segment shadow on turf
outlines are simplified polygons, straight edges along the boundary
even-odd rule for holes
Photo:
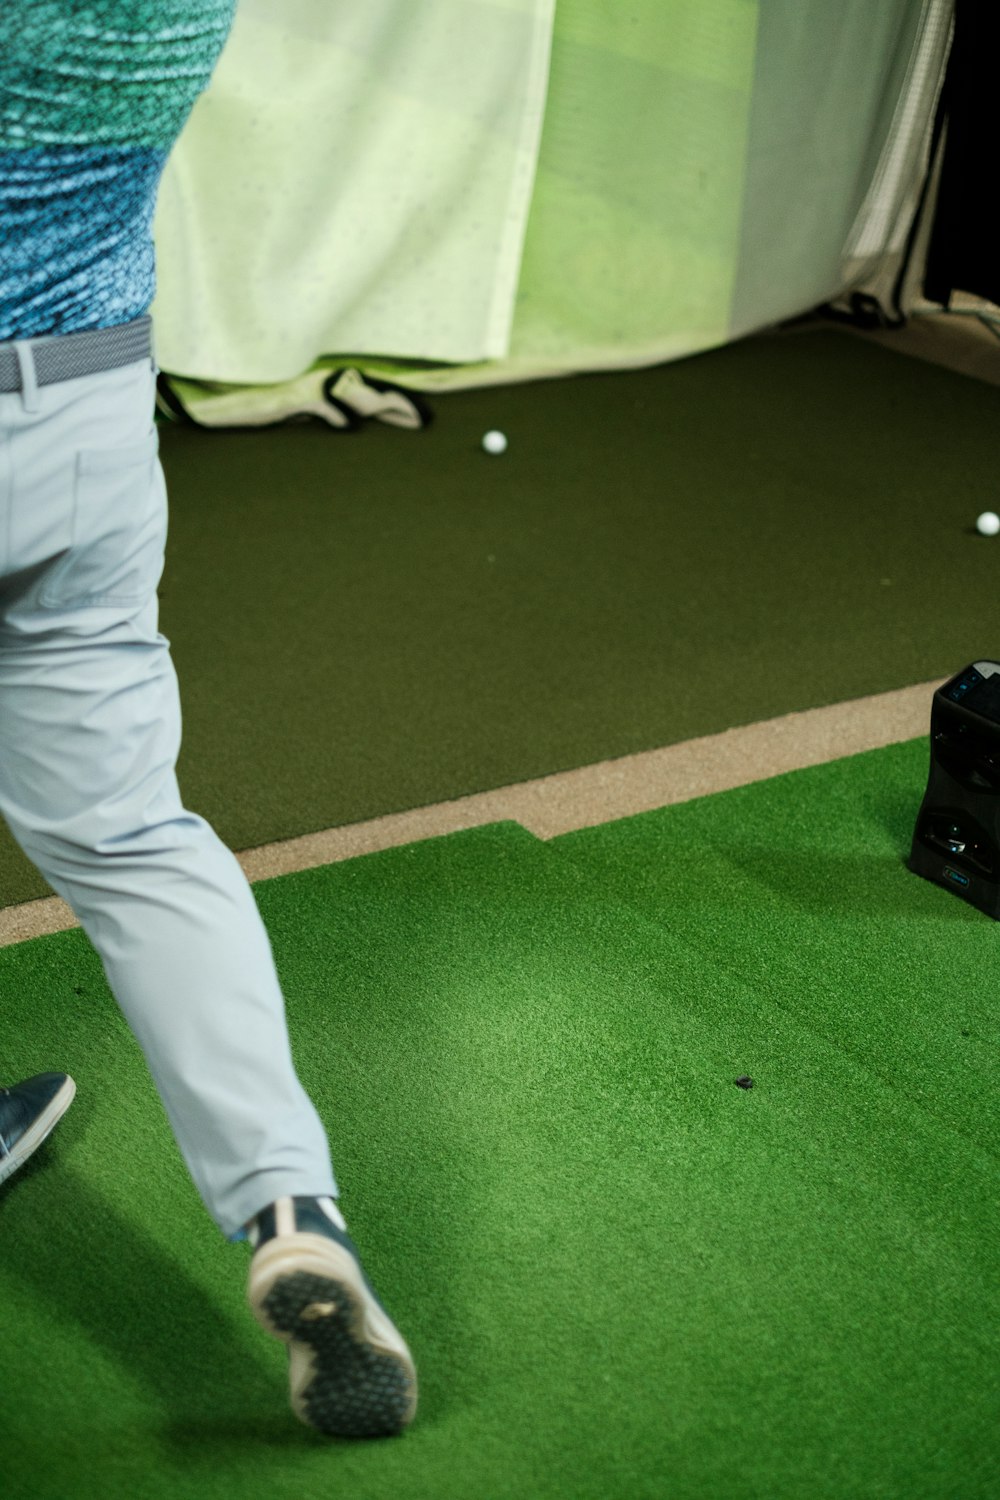
[[[937,920],[961,922],[985,919],[975,909],[948,891],[910,872],[903,857],[895,855],[851,855],[808,852],[764,846],[725,851],[728,859],[741,875],[778,895],[785,904],[816,916],[918,919],[931,915]]]
[[[0,1191],[5,1274],[20,1277],[52,1312],[54,1324],[71,1322],[149,1392],[150,1433],[168,1442],[180,1456],[198,1457],[199,1451],[228,1439],[242,1447],[292,1445],[325,1440],[299,1423],[289,1409],[283,1351],[256,1327],[247,1308],[244,1327],[237,1327],[229,1315],[184,1268],[182,1244],[168,1252],[127,1220],[68,1163],[53,1167],[48,1142]],[[225,1246],[242,1293],[249,1258],[244,1246]],[[53,1400],[77,1404],[80,1396],[70,1388],[56,1386]]]

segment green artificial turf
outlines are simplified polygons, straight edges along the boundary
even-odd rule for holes
[[[669,937],[706,951],[734,980],[766,999],[769,1008],[793,1020],[986,1152],[996,1153],[1000,1016],[996,995],[997,924],[968,904],[903,869],[927,775],[927,741],[923,739],[885,751],[876,751],[558,839],[551,845],[570,855],[598,888],[667,930]]]
[[[300,1426],[287,1410],[283,1351],[255,1327],[242,1303],[248,1248],[226,1244],[206,1217],[183,1170],[138,1052],[106,991],[97,959],[78,930],[0,950],[7,1076],[63,1065],[77,1077],[79,1097],[57,1132],[0,1195],[4,1479],[9,1493],[45,1500],[131,1495],[216,1500],[235,1495],[478,1500],[753,1497],[763,1500],[988,1500],[1000,1458],[997,1240],[995,923],[902,865],[925,778],[925,743],[873,753],[543,844],[515,824],[501,824],[268,881],[254,887],[285,987],[295,1060],[330,1132],[345,1214],[374,1283],[413,1347],[422,1383],[419,1417],[402,1439],[354,1444],[327,1440]]]
[[[180,677],[185,735],[177,772],[185,799],[236,850],[630,754],[789,712],[943,677],[1000,649],[992,602],[1000,589],[1000,543],[974,534],[975,515],[996,505],[1000,389],[833,331],[751,339],[654,368],[439,395],[434,425],[416,434],[371,423],[351,436],[319,424],[264,430],[160,429],[172,513],[160,613]],[[47,895],[48,886],[0,830],[0,904]],[[481,452],[481,434],[496,426],[510,435],[502,459]]]

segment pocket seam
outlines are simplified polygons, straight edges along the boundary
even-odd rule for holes
[[[46,608],[60,610],[96,607],[132,608],[144,602],[146,591],[69,594],[62,586],[65,575],[70,571],[72,552],[78,546],[79,486],[85,476],[119,473],[157,461],[160,434],[155,430],[138,443],[122,445],[109,449],[79,450],[76,456],[70,547],[39,596],[41,605]]]
[[[155,430],[139,443],[124,445],[111,449],[80,450],[77,455],[77,469],[79,474],[96,474],[115,472],[147,462],[152,453],[159,450],[159,432]]]

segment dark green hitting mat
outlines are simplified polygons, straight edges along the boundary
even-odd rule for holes
[[[994,600],[1000,595],[1000,542],[975,535],[975,515],[996,506],[1000,448],[1000,389],[833,331],[753,339],[656,368],[438,396],[435,424],[416,434],[373,424],[350,436],[318,426],[230,432],[164,427],[160,437],[172,513],[160,613],[180,677],[185,730],[178,775],[186,800],[237,850],[630,754],[770,717],[947,676],[974,659],[1000,655]],[[0,837],[0,904],[48,894],[47,886],[3,833]],[[505,429],[511,446],[501,459],[480,451],[484,431]]]
[[[545,843],[505,823],[256,885],[285,989],[297,1066],[329,1129],[345,1214],[374,1283],[414,1349],[423,1388],[416,1425],[399,1441],[334,1443],[299,1426],[286,1407],[284,1359],[242,1306],[248,1252],[218,1238],[189,1185],[139,1056],[77,931],[0,950],[8,1074],[64,1065],[78,1078],[79,1097],[57,1132],[1,1196],[5,1484],[37,1500],[128,1494],[159,1497],[402,1495],[418,1500],[752,1496],[770,1500],[988,1500],[999,1456],[995,923],[902,866],[926,773],[926,743],[918,741]]]

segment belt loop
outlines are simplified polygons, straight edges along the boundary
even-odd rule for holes
[[[29,342],[13,342],[20,369],[24,409],[32,413],[39,412],[41,405],[33,354]]]

